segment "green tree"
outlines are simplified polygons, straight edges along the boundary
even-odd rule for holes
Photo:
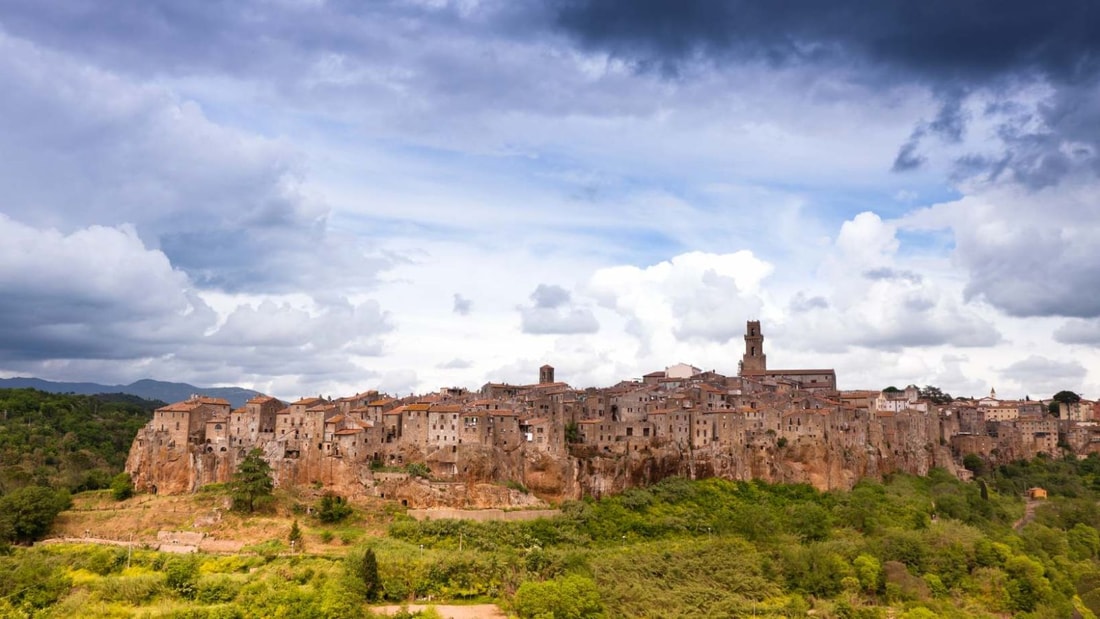
[[[270,465],[263,458],[263,452],[258,447],[249,452],[241,462],[229,485],[234,508],[243,511],[254,512],[258,501],[271,496],[274,486]]]
[[[970,471],[976,476],[982,476],[986,471],[986,467],[985,462],[981,456],[977,454],[971,453],[963,457],[963,467]]]
[[[110,487],[112,477],[123,469],[128,452],[136,433],[151,417],[153,409],[165,404],[119,394],[92,396],[46,393],[29,389],[0,389],[0,468],[0,491],[5,493],[24,486],[35,485],[57,489],[64,488],[72,493]]]
[[[919,397],[930,400],[933,404],[946,404],[953,401],[953,397],[948,393],[944,392],[938,387],[930,385],[926,385],[925,387],[919,390]]]
[[[579,619],[603,616],[598,591],[593,580],[578,575],[569,575],[541,582],[526,581],[517,590],[514,600],[514,607],[518,615],[523,618],[554,619]]]
[[[882,568],[880,562],[873,556],[866,554],[862,554],[853,559],[853,565],[859,582],[864,591],[870,593],[874,593],[878,591],[882,584]]]
[[[832,527],[832,517],[829,511],[818,505],[811,503],[799,503],[788,509],[788,521],[791,532],[799,536],[802,541],[820,541],[828,538]]]
[[[301,530],[296,519],[292,522],[292,526],[288,534],[288,539],[293,549],[300,551],[302,550],[302,535]]]
[[[47,532],[58,514],[70,506],[71,500],[67,490],[56,491],[40,486],[27,486],[16,490],[0,498],[0,534],[5,537],[4,541],[10,542],[29,543],[38,539]]]
[[[1075,404],[1081,401],[1080,395],[1070,391],[1064,390],[1053,395],[1051,400],[1066,404]]]
[[[1034,610],[1037,605],[1051,597],[1052,591],[1050,583],[1044,576],[1045,571],[1040,561],[1022,555],[1009,558],[1005,565],[1005,570],[1010,578],[1007,584],[1006,589],[1013,610],[1027,612]]]
[[[320,499],[317,509],[317,517],[321,522],[328,523],[334,523],[343,521],[351,514],[353,510],[343,497],[327,491]]]
[[[406,464],[406,472],[413,477],[429,478],[431,473],[430,469],[427,464],[418,462]]]
[[[47,610],[70,590],[72,583],[65,569],[56,558],[43,553],[31,552],[21,553],[17,558],[5,558],[0,561],[0,617],[37,617],[46,616],[49,612],[37,613],[38,609]]]
[[[564,432],[565,439],[567,443],[578,443],[581,441],[581,437],[578,424],[574,422],[570,422],[565,425]]]
[[[1100,552],[1100,533],[1093,527],[1080,523],[1076,523],[1067,533],[1067,539],[1073,558],[1080,560],[1095,558]]]
[[[198,579],[198,565],[192,556],[184,559],[171,559],[165,567],[165,584],[173,591],[182,597],[188,599],[193,599],[197,591]]]
[[[374,601],[378,599],[381,593],[381,581],[378,570],[377,560],[373,549],[367,548],[361,553],[349,553],[346,562],[345,568],[349,576],[353,579],[355,588],[360,590],[364,599],[368,601]]]
[[[1060,417],[1061,405],[1069,406],[1080,402],[1081,398],[1078,394],[1067,390],[1062,390],[1052,396],[1052,400],[1048,406],[1048,412],[1053,416]]]
[[[343,579],[326,579],[320,590],[319,617],[326,619],[352,619],[363,618],[365,614],[361,599],[357,597],[352,589],[346,586]],[[375,617],[371,613],[369,617]]]
[[[111,486],[112,497],[117,501],[123,501],[133,496],[134,492],[134,485],[131,477],[129,473],[124,472],[118,474],[112,479]]]

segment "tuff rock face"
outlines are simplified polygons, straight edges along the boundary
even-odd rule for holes
[[[894,471],[925,475],[932,467],[942,467],[956,474],[960,470],[949,448],[929,438],[938,434],[936,424],[923,423],[908,433],[893,433],[889,446],[876,429],[865,433],[878,443],[850,444],[793,436],[781,442],[782,433],[762,434],[742,445],[692,447],[654,440],[626,449],[610,450],[582,444],[570,446],[558,453],[522,447],[510,450],[485,446],[437,449],[428,453],[405,446],[400,455],[403,462],[425,462],[433,470],[443,467],[457,472],[452,475],[432,475],[434,483],[412,477],[406,473],[372,469],[371,462],[326,454],[316,449],[289,453],[279,441],[259,442],[273,470],[276,486],[319,486],[345,496],[373,496],[400,501],[411,507],[475,507],[534,506],[542,504],[535,496],[552,502],[618,493],[628,488],[648,486],[672,475],[695,479],[714,477],[738,480],[760,479],[770,482],[806,483],[822,490],[849,488],[862,478],[879,478]],[[143,428],[133,443],[126,466],[140,490],[168,494],[195,492],[203,484],[228,482],[250,446],[242,445],[222,450],[196,441],[168,446],[151,425]],[[530,495],[505,486],[528,488]]]

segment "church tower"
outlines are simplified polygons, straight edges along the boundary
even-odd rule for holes
[[[550,384],[555,382],[554,375],[554,368],[549,365],[543,365],[539,370],[539,384]]]
[[[741,364],[741,374],[756,374],[766,372],[766,356],[763,351],[763,336],[760,327],[760,321],[748,321],[745,338],[745,352]]]

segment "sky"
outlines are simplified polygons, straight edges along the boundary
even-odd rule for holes
[[[496,382],[532,383],[545,362],[574,387],[605,386],[680,362],[735,375],[747,320],[761,320],[769,368],[836,368],[842,390],[931,384],[957,396],[1047,397],[1063,388],[1100,398],[1100,7],[1089,0],[778,1],[296,0],[175,1],[7,0],[0,10],[0,375],[125,384],[141,378],[249,387],[284,398],[379,390],[400,395]]]

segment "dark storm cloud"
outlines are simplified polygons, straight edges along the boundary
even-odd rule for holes
[[[900,147],[891,169],[896,172],[904,172],[917,169],[925,163],[926,158],[916,152],[920,144],[920,138],[924,135],[915,133],[909,140]]]
[[[671,3],[660,0],[580,1],[567,0],[555,4],[557,24],[585,45],[606,50],[648,65],[671,68],[700,59],[758,60],[778,65],[827,62],[850,64],[862,62],[900,70],[939,85],[990,79],[1021,71],[1035,70],[1061,81],[1074,81],[1095,74],[1100,64],[1100,5],[1084,0],[1050,4],[1025,0],[956,2],[952,0],[921,2],[854,0],[827,3],[814,0],[788,0],[777,2],[687,0]]]
[[[1042,112],[1046,127],[1013,134],[1011,122],[1004,137],[1007,154],[991,160],[974,156],[961,160],[955,174],[984,174],[996,176],[1010,170],[1027,187],[1047,186],[1069,171],[1068,162],[1058,154],[1065,142],[1083,140],[1095,145],[1100,143],[1100,125],[1096,124],[1100,67],[1100,5],[1089,0],[1039,4],[1029,0],[957,2],[950,0],[919,2],[856,0],[833,2],[798,0],[771,2],[689,0],[673,3],[651,0],[629,1],[564,1],[556,4],[556,24],[587,48],[602,50],[633,62],[637,68],[674,76],[699,63],[758,62],[777,67],[851,68],[866,81],[886,85],[917,83],[930,88],[942,104],[936,118],[918,123],[909,139],[901,145],[891,168],[900,173],[921,167],[926,160],[921,151],[922,142],[931,136],[949,143],[961,141],[968,121],[962,104],[977,89],[988,89],[998,95],[1023,83],[1042,79],[1057,89]],[[1096,157],[1089,157],[1091,166],[1100,166]],[[1082,97],[1091,104],[1081,106]]]
[[[977,80],[1021,70],[1037,70],[1065,82],[1095,73],[1100,57],[1088,54],[1100,48],[1100,7],[1086,0],[1048,4],[1021,0],[960,2],[941,0],[919,3],[865,0],[825,3],[808,0],[770,2],[689,0],[673,3],[657,0],[444,3],[372,2],[237,2],[185,3],[163,0],[136,3],[119,0],[72,0],[67,2],[11,1],[0,8],[0,21],[9,32],[117,64],[151,72],[177,72],[216,67],[228,73],[253,74],[289,60],[285,50],[294,48],[303,60],[316,52],[362,54],[391,52],[378,34],[378,24],[413,30],[438,27],[523,39],[538,30],[559,30],[574,37],[585,46],[609,51],[642,64],[675,72],[680,64],[701,58],[760,60],[778,65],[821,61],[882,63],[932,80]]]

